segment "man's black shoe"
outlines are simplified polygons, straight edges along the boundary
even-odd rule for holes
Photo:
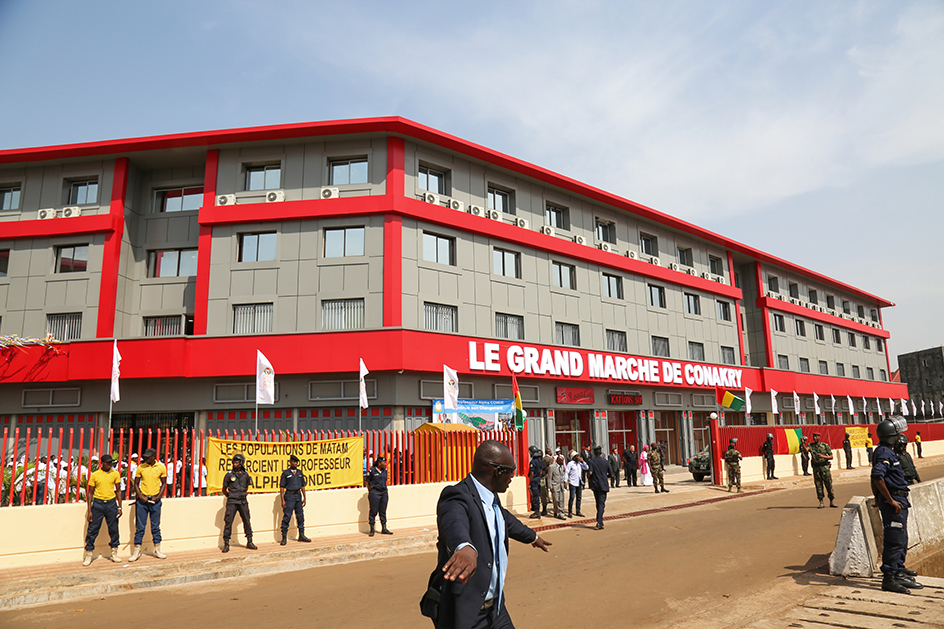
[[[577,512],[576,515],[578,517],[585,517],[583,513]]]
[[[390,535],[394,534],[391,531],[385,527],[383,527],[381,531],[381,534]]]
[[[899,572],[905,574],[911,577],[915,577],[919,574],[917,572],[906,568],[904,568]]]
[[[250,539],[247,543],[246,548],[249,550],[257,550],[258,548]]]
[[[668,490],[663,487],[661,490],[661,491],[665,493],[669,493],[669,490]]]
[[[902,594],[910,594],[910,590],[902,584],[896,576],[897,575],[885,574],[883,578],[881,590],[891,592]]]
[[[283,534],[280,541],[280,545],[285,546],[287,543],[287,536],[284,534]]]
[[[538,512],[534,512],[528,517],[531,519],[537,519],[541,518],[541,516]]]
[[[659,492],[660,494],[660,490],[657,488],[656,487],[654,493],[658,494]]]
[[[303,534],[299,534],[298,539],[299,542],[311,542],[311,539],[306,536]]]
[[[224,541],[222,549],[223,554],[224,553],[228,553],[230,549],[229,547],[229,543],[228,541]]]
[[[923,589],[923,585],[915,581],[913,577],[910,576],[903,572],[899,572],[896,576],[898,582],[904,586],[909,589]]]

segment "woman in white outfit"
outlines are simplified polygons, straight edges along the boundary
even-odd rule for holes
[[[651,471],[648,464],[648,453],[649,447],[648,445],[644,445],[639,457],[640,482],[642,486],[652,486],[653,483]]]

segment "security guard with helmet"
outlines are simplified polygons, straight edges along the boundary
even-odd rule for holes
[[[295,516],[299,542],[308,542],[312,541],[304,533],[305,528],[304,507],[306,503],[305,485],[307,481],[304,472],[298,469],[299,459],[295,454],[290,456],[288,469],[283,470],[280,480],[280,497],[283,514],[280,545],[286,545],[289,525],[293,512]]]
[[[236,453],[232,459],[232,469],[225,474],[222,485],[222,491],[226,499],[223,535],[223,553],[229,552],[233,521],[236,513],[240,514],[247,541],[246,548],[250,550],[257,550],[257,546],[253,542],[253,534],[251,526],[248,499],[248,489],[253,485],[251,477],[245,469],[245,456],[241,453]]]
[[[735,485],[738,493],[742,493],[741,486],[741,474],[740,463],[742,456],[736,448],[737,438],[730,438],[728,450],[723,455],[727,468],[728,476],[728,492],[730,492]]]
[[[531,504],[533,513],[529,516],[532,519],[537,519],[541,517],[541,503],[540,499],[541,481],[545,474],[546,467],[543,460],[541,449],[533,445],[528,448],[532,458],[529,467],[529,487],[531,499]]]
[[[762,446],[762,454],[766,462],[766,476],[767,480],[777,480],[777,476],[774,476],[775,462],[774,453],[773,434],[768,432],[766,440]]]
[[[368,473],[367,478],[369,509],[369,536],[374,536],[376,518],[379,514],[381,526],[381,534],[392,535],[391,531],[387,528],[387,508],[389,496],[387,486],[387,462],[385,456],[378,456],[374,461],[372,466]]]
[[[907,522],[910,503],[908,499],[909,489],[900,462],[893,449],[899,440],[899,436],[907,430],[907,422],[900,416],[884,420],[877,425],[876,432],[880,444],[873,453],[873,465],[871,475],[871,485],[883,523],[884,535],[881,571],[883,575],[882,590],[910,595],[910,589],[922,589],[922,585],[914,580],[916,573],[907,569],[905,564],[908,542]]]

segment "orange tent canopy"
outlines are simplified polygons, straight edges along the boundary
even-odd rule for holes
[[[440,432],[444,433],[453,432],[477,432],[479,431],[475,428],[466,424],[458,423],[427,422],[415,429],[414,432],[418,432],[422,431],[427,432]]]

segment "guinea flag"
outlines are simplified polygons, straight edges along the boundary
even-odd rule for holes
[[[512,378],[515,415],[515,425],[517,430],[523,430],[524,426],[524,415],[520,391],[516,378],[513,373]]]
[[[777,452],[787,454],[795,454],[800,452],[800,446],[802,435],[802,429],[798,428],[782,428],[777,430],[776,438]]]
[[[717,403],[736,412],[741,410],[744,404],[744,400],[736,396],[729,391],[720,388],[716,388],[716,393]]]

